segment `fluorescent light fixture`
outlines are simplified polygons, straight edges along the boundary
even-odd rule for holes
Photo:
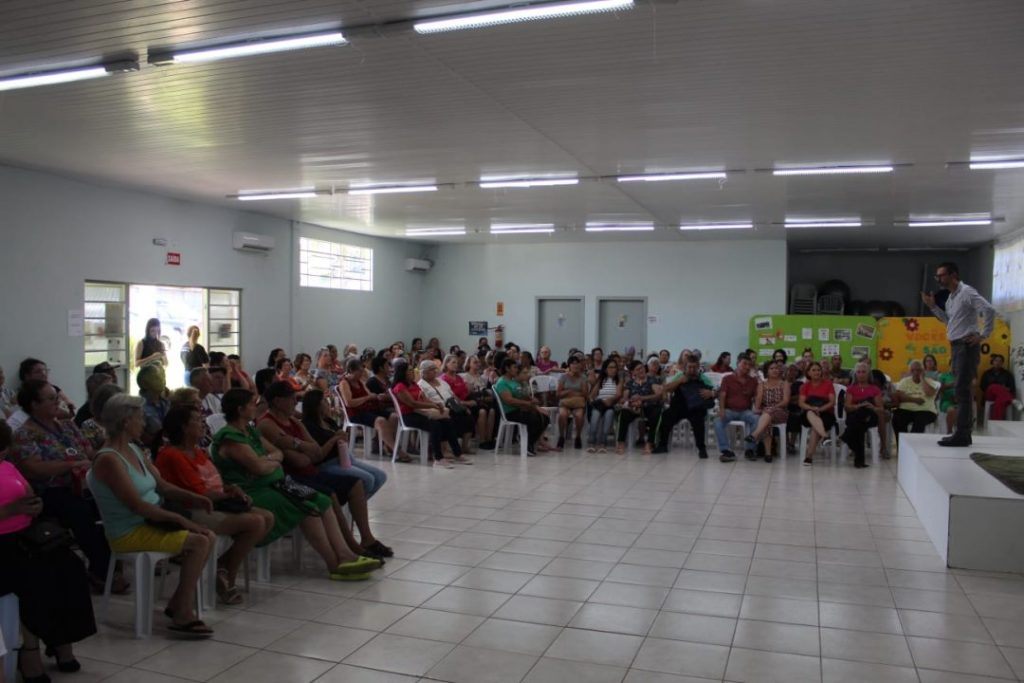
[[[235,198],[241,201],[250,201],[284,199],[295,199],[316,197],[317,193],[314,187],[303,187],[277,190],[240,190]]]
[[[478,187],[487,189],[502,188],[523,188],[552,186],[575,185],[579,183],[579,178],[575,176],[545,177],[500,176],[481,176]]]
[[[401,193],[434,192],[438,190],[437,185],[398,185],[376,184],[358,184],[349,186],[348,195],[396,194]]]
[[[138,62],[133,60],[125,60],[105,65],[97,65],[25,74],[0,78],[0,91],[66,83],[103,77],[111,73],[138,70]]]
[[[621,176],[617,177],[617,182],[653,182],[708,179],[727,179],[727,173],[723,171],[717,171],[715,172],[697,172],[675,173],[658,173],[627,176]]]
[[[836,248],[823,248],[803,249],[797,250],[802,254],[825,253],[876,253],[881,251],[880,248],[847,248],[840,247]]]
[[[407,228],[405,231],[405,236],[461,236],[466,234],[465,228],[454,227]]]
[[[969,251],[969,248],[963,247],[890,247],[885,249],[888,252],[938,252],[964,252]]]
[[[634,0],[586,0],[570,2],[557,2],[460,15],[444,18],[425,20],[416,22],[413,27],[417,33],[426,34],[507,24],[552,18],[558,18],[593,13],[632,9],[634,5]]]
[[[857,228],[862,226],[862,222],[858,219],[787,219],[783,226],[788,229],[799,228]]]
[[[915,228],[932,227],[956,227],[979,226],[987,226],[993,223],[992,218],[979,218],[975,219],[938,219],[912,220],[906,223],[907,227]]]
[[[340,30],[332,31],[246,41],[231,44],[173,51],[154,51],[149,54],[149,63],[157,65],[163,65],[181,63],[197,63],[217,60],[327,46],[338,46],[348,44]]]
[[[648,232],[656,230],[653,223],[623,223],[619,224],[611,223],[587,223],[585,227],[585,232]]]
[[[872,165],[868,166],[842,166],[820,167],[786,168],[773,168],[773,175],[778,176],[828,175],[845,174],[867,174],[888,173],[893,171],[895,167],[888,165]]]
[[[553,224],[493,224],[490,228],[490,234],[549,234],[554,232],[555,228]]]
[[[969,168],[973,170],[984,170],[1013,169],[1024,168],[1024,159],[1007,159],[1005,160],[972,160],[969,164]]]
[[[679,230],[688,231],[723,230],[753,229],[753,224],[749,222],[744,223],[716,223],[694,224],[684,224],[679,226]]]

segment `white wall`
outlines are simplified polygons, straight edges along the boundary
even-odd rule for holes
[[[786,246],[784,241],[747,241],[739,242],[687,242],[518,244],[446,245],[437,251],[435,266],[426,277],[422,337],[438,336],[445,347],[455,343],[475,349],[476,340],[468,336],[468,320],[483,320],[506,325],[505,337],[533,350],[536,344],[536,296],[585,295],[585,347],[597,344],[597,299],[602,296],[647,297],[649,315],[658,316],[658,322],[648,326],[648,349],[668,348],[676,355],[682,347],[699,347],[706,355],[724,350],[735,352],[746,347],[749,318],[756,313],[783,313],[786,303]],[[505,316],[499,320],[494,313],[497,300],[505,303]]]
[[[402,260],[408,255],[419,255],[421,246],[300,225],[293,230],[290,221],[124,189],[95,185],[50,174],[0,166],[0,284],[0,362],[8,374],[8,386],[17,387],[17,364],[26,356],[40,357],[50,365],[52,378],[76,401],[83,400],[83,339],[67,336],[67,311],[82,308],[84,280],[107,280],[134,283],[242,288],[242,352],[247,367],[253,371],[263,366],[270,348],[285,347],[292,353],[330,343],[385,344],[396,338],[409,338],[419,327],[419,276],[404,273]],[[373,295],[298,288],[295,232],[356,243],[375,248],[376,288]],[[239,230],[272,235],[279,246],[267,257],[232,250],[232,232]],[[175,267],[164,264],[166,251],[180,251],[183,265]],[[167,247],[153,246],[152,238],[167,238]]]

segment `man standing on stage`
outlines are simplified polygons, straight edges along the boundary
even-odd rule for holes
[[[920,296],[936,317],[947,324],[947,337],[951,343],[952,370],[956,378],[954,390],[958,407],[956,428],[953,434],[940,440],[938,445],[954,447],[970,446],[972,442],[973,404],[972,383],[976,377],[980,358],[980,343],[992,333],[995,317],[995,309],[972,287],[960,281],[957,264],[950,262],[939,264],[936,270],[935,279],[949,294],[944,310],[936,305],[934,293],[922,292]],[[978,326],[979,317],[984,319],[983,329],[979,331]]]

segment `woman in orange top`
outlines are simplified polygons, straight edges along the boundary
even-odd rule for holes
[[[239,568],[255,545],[267,534],[274,524],[274,515],[266,510],[252,507],[252,500],[239,487],[232,485],[225,486],[218,471],[204,450],[196,445],[204,435],[205,424],[201,412],[192,405],[178,405],[169,411],[163,423],[163,433],[170,443],[159,450],[155,463],[163,479],[174,485],[206,497],[212,501],[214,510],[210,513],[197,509],[190,510],[192,521],[208,528],[219,535],[232,537],[233,543],[218,560],[217,581],[217,594],[224,604],[234,605],[242,602],[242,596],[235,584]]]
[[[275,381],[282,381],[288,383],[296,394],[300,397],[305,393],[306,387],[293,376],[293,366],[292,362],[289,358],[285,357],[275,361]]]

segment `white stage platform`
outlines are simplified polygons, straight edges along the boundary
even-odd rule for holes
[[[899,482],[913,505],[932,542],[949,567],[989,571],[1024,573],[1024,497],[1015,493],[970,460],[971,452],[1024,457],[1024,441],[1018,436],[975,436],[971,448],[940,448],[935,434],[901,434],[898,467]]]
[[[1013,438],[1024,439],[1024,422],[1020,421],[992,421],[990,420],[987,427],[989,435],[994,436],[1015,437]]]

